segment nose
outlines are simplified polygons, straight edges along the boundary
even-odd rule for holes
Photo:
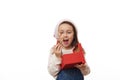
[[[62,36],[66,37],[67,35],[67,33],[63,33],[65,34]]]

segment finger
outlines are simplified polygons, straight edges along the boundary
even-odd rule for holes
[[[62,37],[60,40],[60,45],[62,43],[63,39]]]
[[[63,40],[63,38],[59,38],[58,40],[58,44],[59,42],[61,44]]]
[[[79,67],[82,67],[83,65],[84,64],[80,64]]]
[[[55,45],[53,48],[53,53],[56,53],[58,45]]]
[[[55,45],[56,46],[55,44],[52,48],[53,49],[55,49]]]
[[[77,64],[73,66],[77,67],[75,68],[79,68],[79,65]]]
[[[59,52],[60,48],[60,43],[58,43],[55,47],[54,51],[57,52]]]
[[[59,44],[57,44],[55,48],[56,51],[59,51]]]
[[[55,44],[52,48],[54,54],[55,51],[55,48],[56,46]]]
[[[60,51],[61,53],[62,47],[60,44],[58,47],[58,51]]]
[[[78,68],[82,67],[84,65],[82,64],[76,64],[75,66]]]
[[[58,43],[56,46],[55,44],[55,49],[59,48],[58,47]]]
[[[60,38],[57,39],[58,43],[60,43]]]

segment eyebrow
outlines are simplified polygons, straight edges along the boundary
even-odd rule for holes
[[[74,31],[72,30],[65,30],[68,31]],[[65,31],[63,30],[58,30],[61,31]]]
[[[73,32],[73,30],[67,30],[67,32]],[[59,30],[61,31],[57,31],[60,32],[64,32],[64,30]]]

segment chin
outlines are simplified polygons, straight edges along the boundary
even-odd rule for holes
[[[69,48],[69,45],[64,45],[63,44],[64,48]]]

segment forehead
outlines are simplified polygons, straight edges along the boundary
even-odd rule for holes
[[[70,24],[65,23],[61,24],[58,28],[58,30],[73,30],[73,28]]]

